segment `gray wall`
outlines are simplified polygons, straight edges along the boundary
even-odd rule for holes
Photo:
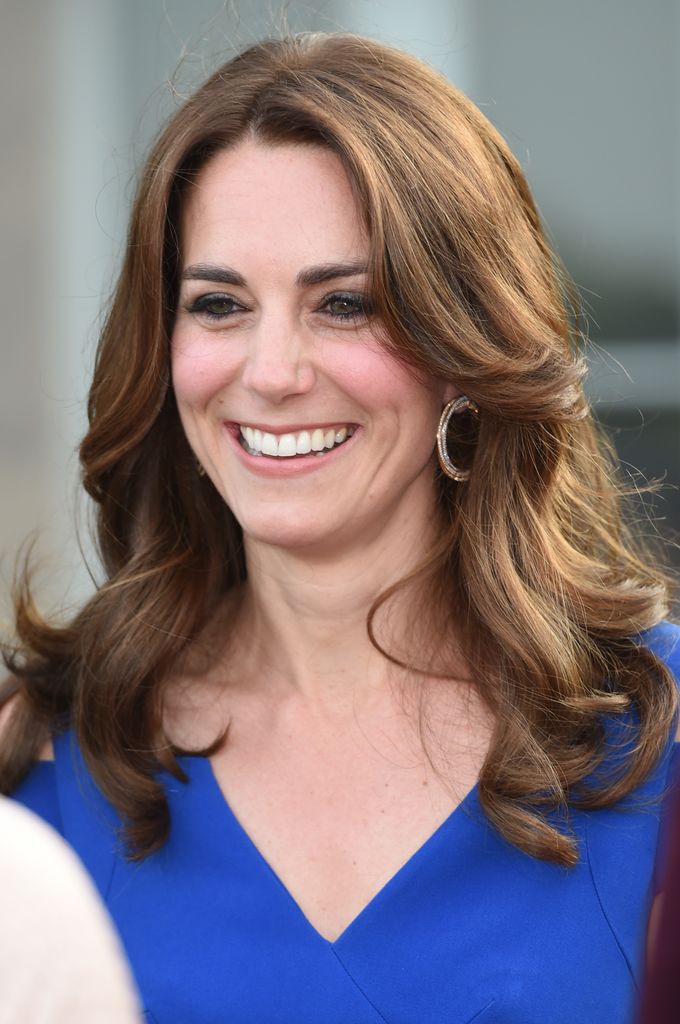
[[[557,249],[581,290],[594,339],[591,393],[600,419],[614,426],[622,457],[644,471],[680,483],[680,302],[680,108],[678,6],[671,0],[512,0],[446,0],[268,4],[226,4],[210,0],[5,0],[0,58],[3,189],[0,193],[3,331],[0,388],[0,544],[3,599],[19,544],[31,529],[42,531],[38,550],[45,568],[41,592],[48,604],[78,603],[91,585],[74,538],[74,516],[88,511],[77,495],[75,447],[84,429],[84,401],[102,301],[110,290],[121,247],[134,170],[161,118],[232,49],[288,24],[289,29],[353,30],[382,38],[428,59],[467,91],[505,135],[524,166]],[[671,492],[659,509],[680,530],[679,498]]]

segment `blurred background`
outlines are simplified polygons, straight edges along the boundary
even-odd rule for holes
[[[1,74],[1,283],[3,319],[0,385],[0,616],[7,625],[9,583],[21,543],[36,530],[41,600],[51,610],[76,606],[93,586],[84,561],[97,565],[86,539],[87,507],[78,493],[76,448],[85,428],[84,405],[102,307],[110,293],[121,252],[135,171],[160,123],[224,58],[258,38],[288,30],[356,31],[395,44],[431,62],[469,95],[502,132],[522,163],[555,247],[581,292],[592,342],[589,390],[597,417],[610,428],[627,472],[664,479],[666,485],[653,504],[638,509],[639,529],[647,536],[680,532],[680,216],[680,5],[671,0],[396,0],[340,0],[314,3],[200,0],[2,0]],[[76,540],[76,519],[82,524],[82,552]]]

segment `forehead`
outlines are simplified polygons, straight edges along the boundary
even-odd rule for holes
[[[185,196],[181,226],[183,263],[227,259],[233,264],[236,259],[247,260],[267,254],[277,262],[292,262],[300,265],[367,255],[368,240],[349,180],[339,157],[329,149],[313,145],[289,144],[271,145],[247,139],[230,149],[218,152],[202,169]]]

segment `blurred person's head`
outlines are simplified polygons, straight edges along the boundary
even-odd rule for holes
[[[133,979],[118,937],[96,889],[78,857],[57,832],[31,812],[13,801],[0,797],[0,873],[3,881],[0,890],[0,987],[0,1024],[91,1024],[132,1024],[140,1019]]]

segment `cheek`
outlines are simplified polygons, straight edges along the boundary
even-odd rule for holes
[[[384,348],[378,345],[366,345],[358,348],[353,354],[352,360],[343,367],[343,374],[347,389],[371,409],[390,410],[403,427],[407,424],[417,433],[424,432],[428,439],[435,430],[444,404],[444,387],[437,382],[423,383],[416,379],[410,369]]]
[[[201,341],[195,341],[181,333],[177,333],[172,337],[171,358],[171,371],[173,387],[179,408],[200,410],[209,404],[215,397],[233,378],[236,368],[233,361],[225,357],[225,353],[219,343],[207,344]]]
[[[367,408],[378,408],[392,406],[395,395],[403,388],[402,368],[372,337],[360,344],[326,348],[323,353],[323,361],[326,373],[346,391]]]

